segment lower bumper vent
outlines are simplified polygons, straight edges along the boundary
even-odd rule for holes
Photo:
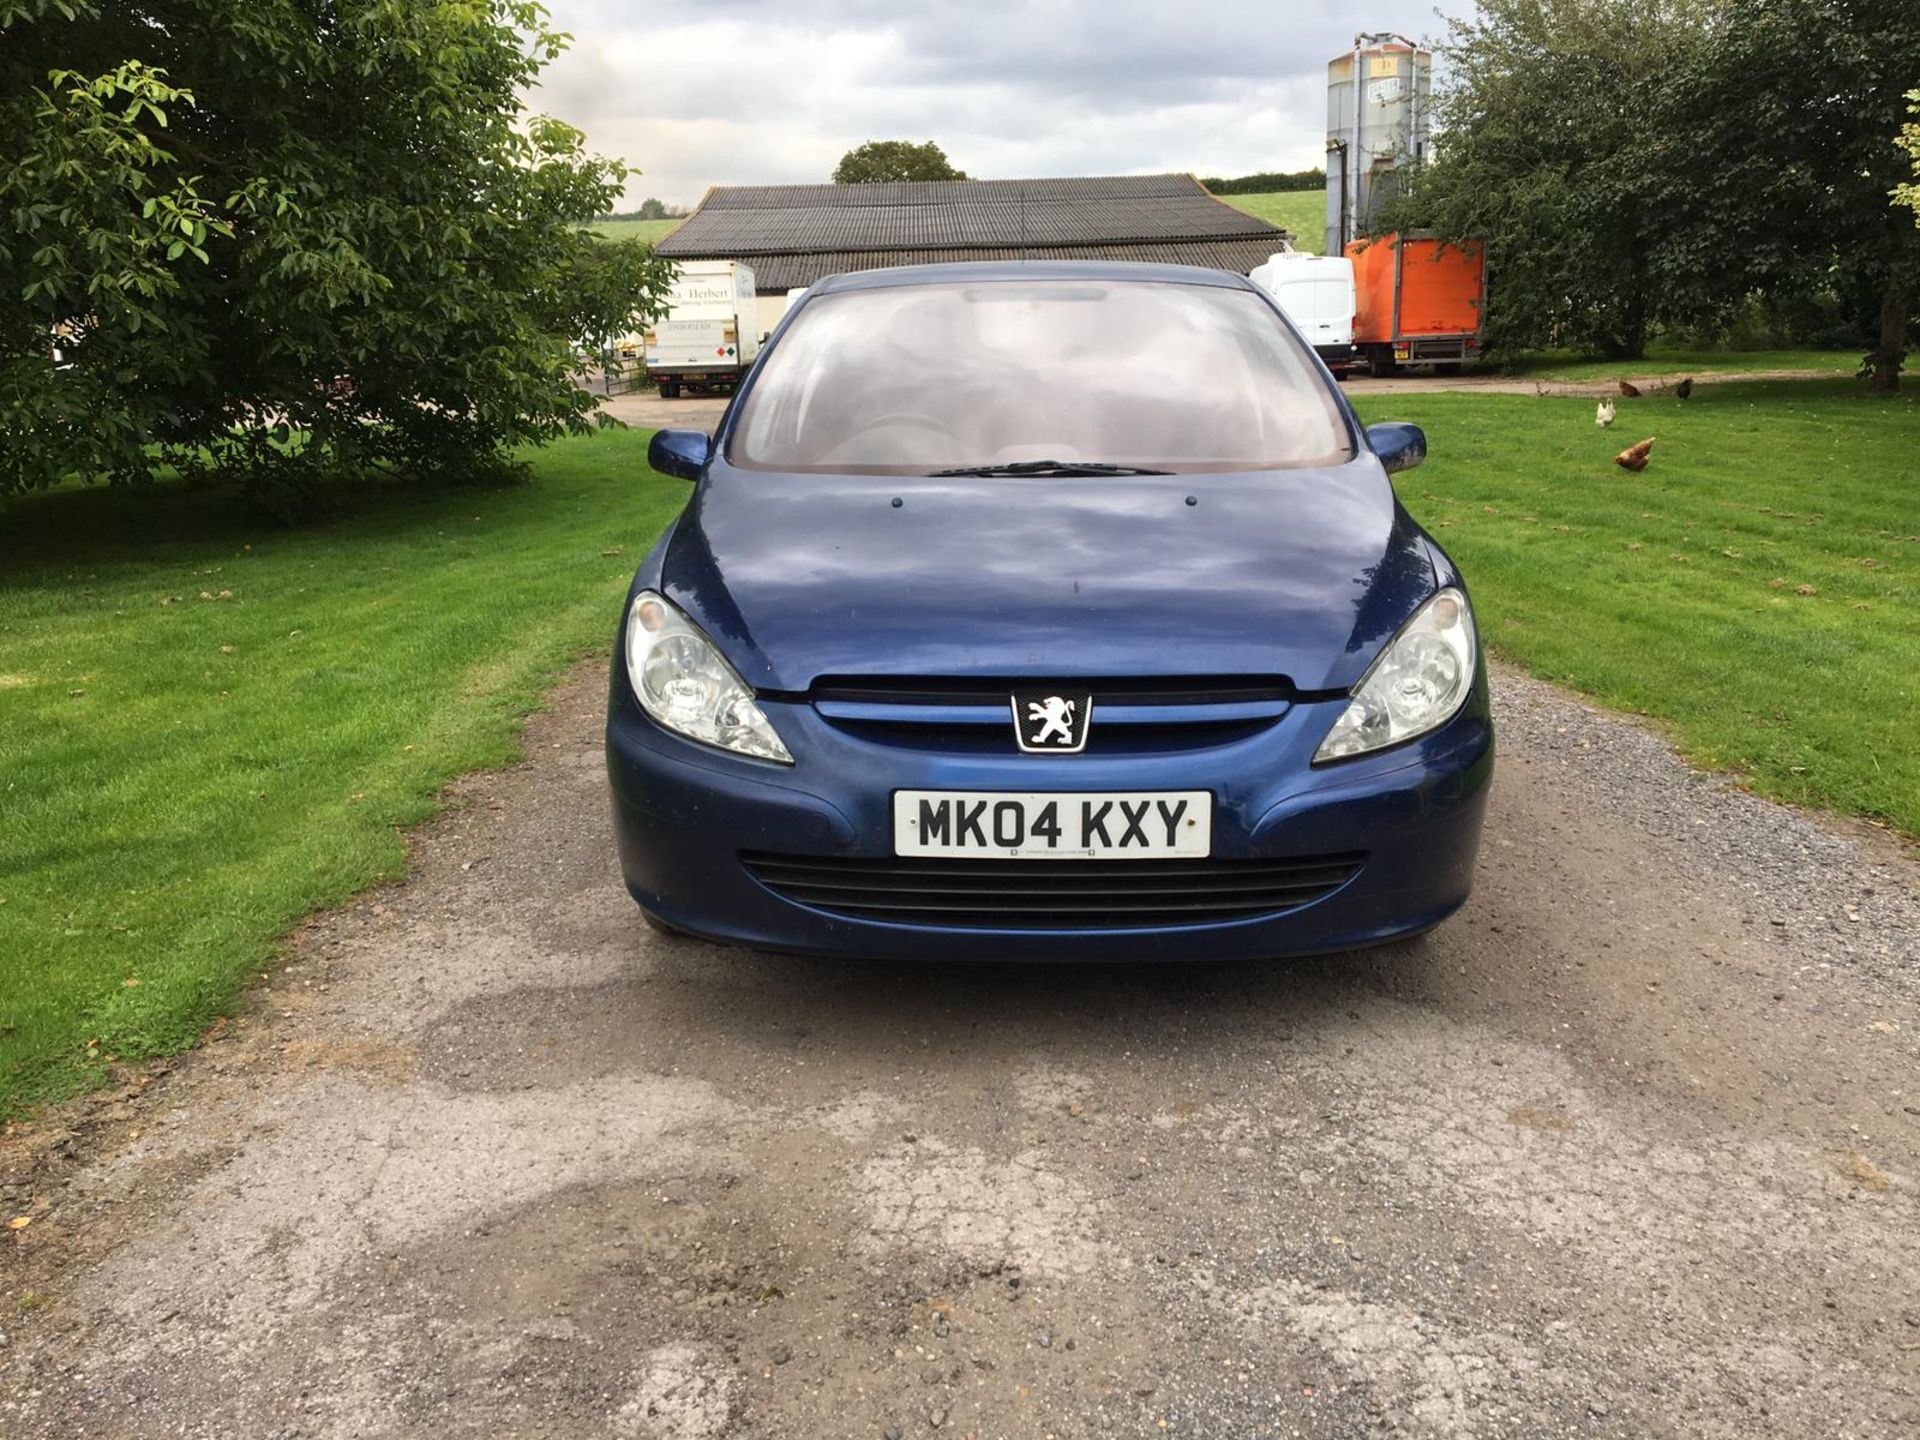
[[[748,853],[740,859],[759,882],[789,901],[845,917],[910,925],[1003,930],[1095,930],[1170,927],[1278,916],[1319,900],[1348,882],[1366,861],[1363,853],[1267,859],[1199,860],[1040,860],[1034,861],[808,857]]]

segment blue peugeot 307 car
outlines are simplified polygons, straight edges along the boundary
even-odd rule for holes
[[[1186,267],[1066,262],[912,267],[835,277],[812,287],[775,334],[714,435],[668,429],[651,442],[655,468],[697,482],[688,507],[639,567],[615,648],[606,747],[627,887],[655,925],[730,943],[834,956],[1119,959],[1261,957],[1362,947],[1425,931],[1463,904],[1470,887],[1494,752],[1486,679],[1466,590],[1451,561],[1398,505],[1387,476],[1424,458],[1425,438],[1411,425],[1359,426],[1328,373],[1262,292],[1240,276]]]

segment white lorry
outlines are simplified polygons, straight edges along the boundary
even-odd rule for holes
[[[754,274],[746,264],[733,261],[679,261],[678,275],[670,293],[667,314],[644,331],[647,373],[655,379],[662,398],[677,398],[686,387],[733,388],[751,365],[759,349],[760,333]]]
[[[1345,374],[1355,363],[1353,336],[1356,301],[1354,266],[1350,259],[1287,251],[1273,254],[1266,263],[1255,268],[1248,277],[1268,293],[1335,374]]]

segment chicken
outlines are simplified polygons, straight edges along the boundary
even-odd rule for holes
[[[1657,437],[1650,437],[1621,452],[1614,457],[1613,463],[1631,472],[1637,473],[1644,470],[1649,462],[1648,456]]]
[[[1617,383],[1619,393],[1626,398],[1638,398],[1642,394],[1639,389],[1625,379],[1619,379]]]
[[[1677,398],[1684,401],[1689,398],[1693,390],[1694,382],[1693,377],[1687,377],[1680,382],[1675,391]]]
[[[1598,427],[1603,428],[1609,427],[1613,424],[1616,414],[1615,405],[1612,400],[1603,400],[1598,403],[1596,410],[1595,422]]]

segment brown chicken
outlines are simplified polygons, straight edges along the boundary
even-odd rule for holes
[[[1694,382],[1692,377],[1688,377],[1679,383],[1675,391],[1677,398],[1684,401],[1689,398],[1693,390]]]
[[[1631,472],[1637,473],[1644,470],[1649,462],[1649,455],[1657,437],[1649,437],[1614,456],[1613,463]]]
[[[1619,379],[1617,383],[1620,395],[1627,398],[1639,398],[1641,393],[1640,389],[1624,379]]]

